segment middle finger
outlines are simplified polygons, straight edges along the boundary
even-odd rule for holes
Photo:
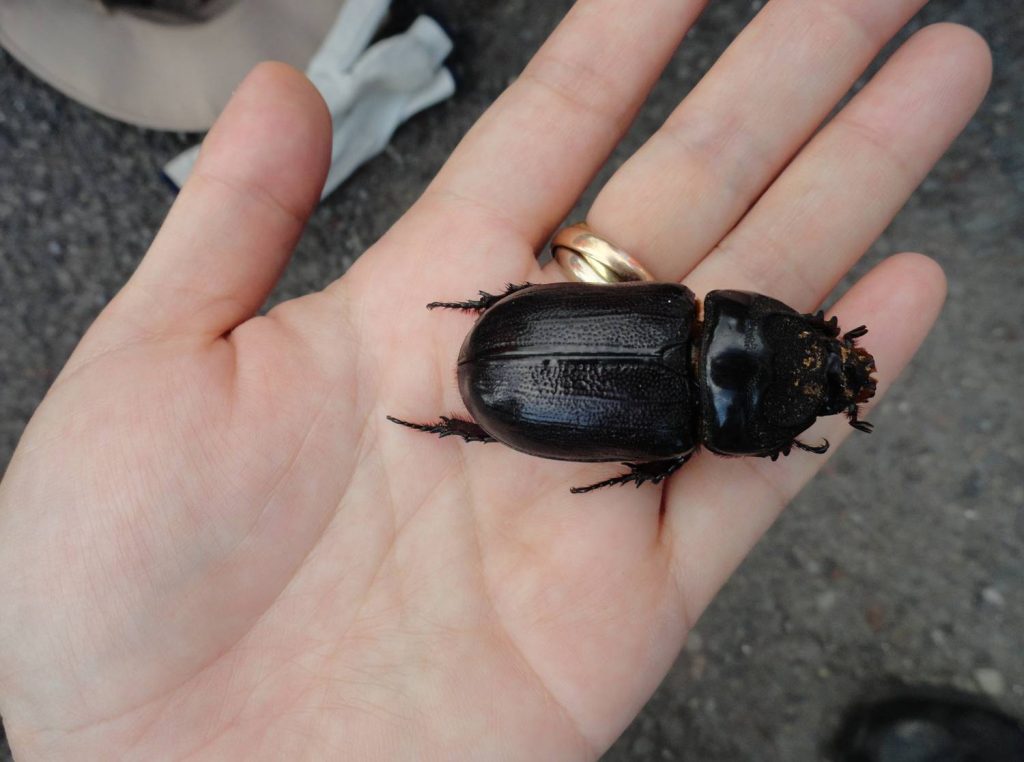
[[[921,0],[774,0],[761,11],[650,140],[616,173],[596,198],[587,219],[592,228],[639,257],[659,280],[679,280],[725,235],[825,118],[888,39],[926,2]]]

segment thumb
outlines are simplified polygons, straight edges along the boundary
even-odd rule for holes
[[[284,64],[268,63],[257,66],[244,80],[207,137],[195,167],[139,268],[100,318],[92,331],[106,345],[168,335],[220,336],[255,314],[277,281],[319,197],[330,159],[332,122],[319,93],[303,75]]]

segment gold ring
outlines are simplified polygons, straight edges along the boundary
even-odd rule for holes
[[[638,281],[653,281],[654,277],[634,258],[621,249],[593,233],[585,223],[576,223],[559,231],[552,240],[551,247],[553,256],[569,280],[588,283],[616,283]]]

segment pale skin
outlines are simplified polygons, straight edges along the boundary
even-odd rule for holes
[[[90,328],[30,423],[0,487],[0,709],[18,759],[594,759],[613,742],[665,675],[695,620],[783,507],[827,460],[802,452],[776,462],[699,455],[662,487],[615,488],[575,497],[567,489],[615,474],[619,466],[544,461],[498,446],[442,441],[387,423],[386,414],[419,421],[462,411],[453,365],[472,316],[423,309],[429,300],[463,300],[511,282],[560,280],[534,258],[614,146],[701,7],[684,0],[598,0],[580,0],[520,77],[469,133],[424,195],[349,272],[326,288],[254,317],[285,264],[318,195],[329,155],[329,120],[318,94],[299,73],[281,65],[261,65],[244,83],[207,140],[198,166],[137,272]],[[974,32],[950,24],[926,28],[910,39],[831,123],[814,133],[877,51],[923,3],[919,0],[772,0],[655,135],[603,187],[587,219],[595,231],[633,253],[662,280],[682,280],[700,294],[717,287],[765,292],[805,311],[816,306],[884,228],[976,109],[989,83],[990,54]],[[913,253],[892,256],[860,280],[833,308],[844,328],[866,324],[883,394],[928,332],[944,298],[944,276],[929,258]],[[837,416],[819,422],[804,439],[840,442],[853,431]]]

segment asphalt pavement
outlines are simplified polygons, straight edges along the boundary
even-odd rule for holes
[[[609,762],[652,760],[816,760],[848,702],[890,681],[953,686],[989,696],[1007,710],[1024,717],[1024,416],[1024,118],[1024,16],[1016,0],[934,0],[899,39],[929,23],[950,20],[970,25],[987,38],[995,57],[995,84],[980,113],[854,272],[859,274],[892,252],[926,251],[944,265],[950,282],[949,300],[936,329],[897,387],[871,416],[877,433],[851,441],[789,508],[706,613],[675,667],[643,711],[605,758]],[[0,468],[7,463],[23,427],[86,327],[137,265],[174,197],[158,168],[196,138],[120,125],[64,98],[0,52]],[[422,4],[447,24],[456,40],[457,97],[404,125],[390,147],[318,209],[272,302],[323,287],[342,272],[408,208],[470,125],[518,72],[570,4],[567,0],[513,0],[484,4],[468,0],[438,0]],[[634,128],[601,175],[603,180],[654,130],[762,3],[721,1],[712,5],[670,65]]]

